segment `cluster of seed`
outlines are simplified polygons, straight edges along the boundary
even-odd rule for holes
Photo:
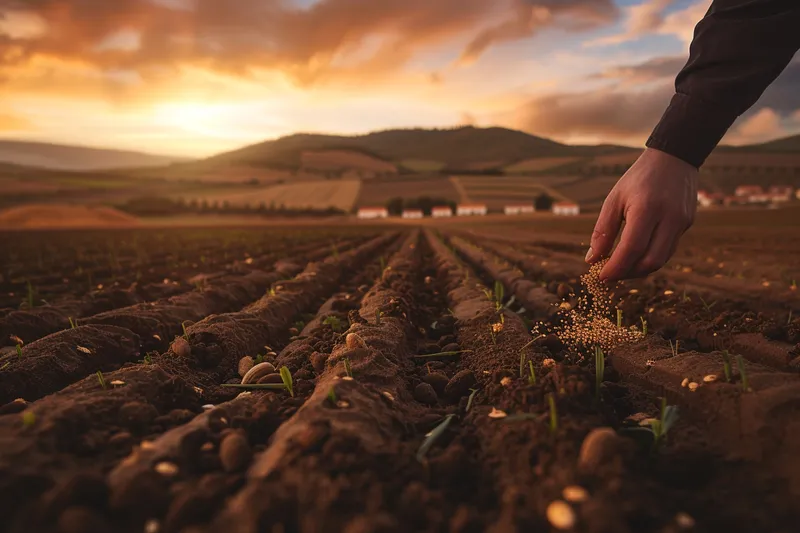
[[[608,259],[592,264],[587,274],[581,275],[581,281],[591,298],[584,296],[579,297],[576,307],[563,306],[559,312],[564,319],[561,325],[555,327],[553,331],[570,350],[577,351],[599,347],[605,352],[609,352],[616,346],[637,341],[643,337],[643,333],[634,327],[626,328],[617,326],[615,312],[612,314],[612,302],[608,287],[598,276]],[[534,334],[539,333],[535,327]]]

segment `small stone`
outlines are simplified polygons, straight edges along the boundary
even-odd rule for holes
[[[567,530],[573,528],[576,521],[576,517],[574,512],[570,505],[561,500],[557,500],[550,503],[546,511],[547,518],[551,525],[557,529]]]
[[[682,529],[690,529],[694,527],[696,522],[693,517],[688,514],[684,512],[680,512],[675,516],[675,520],[678,526]]]
[[[328,355],[324,353],[318,352],[314,352],[311,356],[311,360],[312,366],[317,374],[321,374],[324,372],[327,359],[328,359]]]
[[[691,392],[695,392],[698,389],[699,385],[698,383],[694,382],[690,382],[688,385],[688,387]]]
[[[589,497],[589,493],[585,488],[575,485],[571,485],[573,486],[568,486],[563,489],[562,494],[563,497],[566,501],[574,503],[580,503],[586,501]]]
[[[252,450],[245,436],[240,432],[231,432],[221,441],[219,453],[221,462],[225,471],[230,473],[242,470],[249,464],[252,457]]]
[[[704,377],[703,380],[706,383],[712,383],[718,380],[718,376],[713,374],[709,374]]]
[[[167,477],[172,477],[178,474],[179,468],[176,464],[167,461],[163,461],[155,464],[154,470],[160,474]]]
[[[417,385],[414,390],[414,398],[419,402],[428,405],[435,405],[438,401],[438,397],[434,389],[430,384],[424,382]]]
[[[240,359],[238,365],[238,373],[240,377],[244,377],[250,369],[252,369],[254,365],[254,358],[250,356],[245,356]]]
[[[681,386],[684,388],[686,388],[688,385],[690,381],[689,378],[684,378],[681,383]]]
[[[172,343],[170,349],[176,356],[181,357],[189,357],[191,354],[191,347],[188,341],[183,337],[176,337]]]
[[[622,444],[621,439],[612,428],[604,427],[600,427],[592,430],[584,439],[579,452],[578,467],[582,470],[592,474],[598,467],[611,461],[618,453]]]
[[[491,412],[487,415],[491,418],[496,419],[506,418],[507,414],[506,412],[492,407],[492,408]]]
[[[468,394],[470,389],[475,385],[476,381],[474,374],[471,370],[466,369],[455,374],[448,383],[445,388],[445,394],[448,398],[455,399]]]
[[[573,309],[572,303],[564,301],[566,302],[561,302],[559,306],[560,309],[568,311]]]

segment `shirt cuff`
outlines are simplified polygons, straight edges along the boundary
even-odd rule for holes
[[[718,106],[681,93],[676,93],[646,143],[647,147],[659,150],[681,159],[697,168],[701,166],[733,123],[736,117]]]

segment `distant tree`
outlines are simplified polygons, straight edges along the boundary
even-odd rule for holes
[[[552,197],[545,193],[541,193],[535,200],[535,207],[537,211],[549,211],[552,207],[554,200]]]
[[[391,198],[386,204],[386,207],[390,215],[396,216],[400,216],[404,208],[405,202],[402,197]]]

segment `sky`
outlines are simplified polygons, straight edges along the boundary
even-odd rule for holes
[[[642,146],[674,91],[674,77],[686,61],[694,25],[705,15],[709,0],[0,0],[0,138],[45,141],[200,157],[297,132],[359,134],[391,128],[477,126],[504,126],[569,143],[617,143]],[[800,132],[800,58],[796,58],[761,98],[730,130],[724,142],[735,144],[763,141]]]

